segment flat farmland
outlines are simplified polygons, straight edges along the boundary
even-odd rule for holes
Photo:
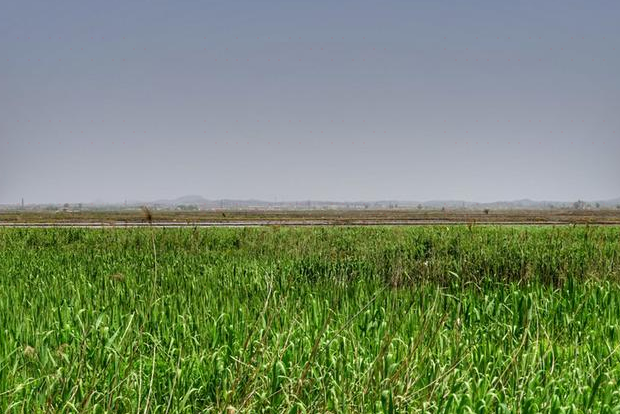
[[[491,210],[487,212],[480,210],[450,210],[387,209],[383,210],[226,210],[192,211],[151,210],[154,225],[292,225],[379,225],[456,224],[470,223],[493,224],[620,224],[620,209],[573,210],[565,209],[533,210]],[[147,223],[144,212],[139,209],[133,210],[109,211],[56,212],[42,211],[8,211],[0,212],[0,225],[33,224],[68,225],[72,224],[95,225],[138,225]]]

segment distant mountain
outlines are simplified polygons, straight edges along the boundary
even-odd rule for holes
[[[153,202],[147,204],[164,205],[199,205],[208,203],[210,201],[199,195],[187,195],[185,196],[179,197],[175,199],[165,199],[153,201]]]
[[[273,202],[253,199],[244,200],[228,199],[210,200],[198,195],[187,195],[172,199],[162,199],[148,202],[137,200],[133,200],[122,203],[108,203],[101,201],[94,203],[84,203],[83,206],[77,203],[70,203],[70,205],[80,205],[79,208],[134,209],[146,205],[161,209],[283,209],[392,209],[396,208],[409,209],[423,208],[428,209],[482,209],[486,208],[494,210],[519,209],[543,209],[558,208],[569,209],[573,208],[577,200],[569,201],[539,201],[528,199],[488,202],[484,203],[460,200],[405,201],[401,200],[347,201],[306,200]],[[606,200],[583,201],[580,208],[617,208],[620,204],[620,197]],[[61,206],[65,203],[51,204],[42,203],[37,205],[28,205],[32,209],[55,207]],[[1,210],[20,208],[20,204],[6,204],[0,206]]]
[[[184,204],[188,205],[195,204],[201,204],[208,203],[208,200],[201,196],[197,195],[190,195],[186,196],[183,196],[173,200],[173,204]]]
[[[314,200],[270,202],[268,201],[251,199],[247,200],[226,199],[210,200],[198,195],[188,195],[173,199],[157,200],[149,204],[165,207],[192,206],[198,206],[204,208],[277,208],[281,209],[292,208],[302,209],[307,208],[338,208],[345,209],[380,208],[429,208],[436,209],[443,208],[456,209],[460,208],[471,209],[480,209],[484,208],[495,209],[537,209],[560,208],[572,208],[575,201],[554,201],[523,199],[506,201],[484,202],[476,202],[460,200],[433,200],[421,202],[417,201],[389,200],[363,201],[347,201],[349,202]],[[620,197],[615,199],[592,201],[585,201],[586,207],[595,207],[614,208],[620,204]]]

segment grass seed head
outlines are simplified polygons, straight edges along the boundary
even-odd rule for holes
[[[24,356],[26,356],[28,358],[33,359],[36,357],[37,353],[34,347],[27,345],[24,349]]]
[[[124,275],[120,273],[118,273],[110,275],[110,279],[114,280],[112,281],[122,282],[125,280],[125,276]]]

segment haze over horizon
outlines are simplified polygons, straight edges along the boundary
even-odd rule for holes
[[[478,204],[483,205],[490,205],[495,204],[520,206],[524,204],[541,207],[547,203],[560,205],[569,204],[579,201],[591,204],[600,202],[602,207],[618,208],[620,204],[620,197],[604,199],[579,199],[571,200],[531,199],[489,200],[485,201],[462,199],[433,199],[429,200],[413,199],[344,199],[340,200],[318,199],[280,199],[236,198],[228,199],[209,198],[194,194],[175,197],[169,197],[154,199],[105,200],[101,199],[89,200],[66,200],[59,202],[24,202],[26,206],[41,205],[59,205],[67,203],[73,205],[81,204],[85,206],[126,205],[136,206],[158,204],[183,205],[197,205],[205,203],[218,203],[224,201],[229,202],[250,203],[255,202],[260,204],[269,203],[279,204],[294,203],[304,203],[308,202],[318,205],[327,203],[342,204],[354,204],[365,203],[369,204],[391,202],[401,203],[400,207],[419,203],[426,206],[437,206],[441,204],[445,206],[457,203],[464,203],[468,205]],[[10,203],[0,203],[0,205],[8,206],[12,205],[17,206],[21,205],[21,200]]]
[[[115,0],[101,3],[28,1],[4,3],[0,25],[0,203],[50,203],[165,199],[195,193],[209,199],[312,200],[349,201],[360,200],[460,200],[488,202],[526,199],[552,201],[616,199],[620,196],[620,138],[619,103],[620,3],[612,1],[563,1],[498,3],[490,1],[350,2],[199,2],[195,1],[130,3]]]

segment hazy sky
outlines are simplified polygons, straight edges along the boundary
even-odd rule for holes
[[[484,201],[525,198],[564,200],[620,197],[620,24],[620,2],[614,1],[323,1],[52,1],[4,0],[0,7],[0,203],[73,202],[147,200],[197,194],[213,199],[228,198],[355,200],[399,199],[404,200],[457,199]]]

